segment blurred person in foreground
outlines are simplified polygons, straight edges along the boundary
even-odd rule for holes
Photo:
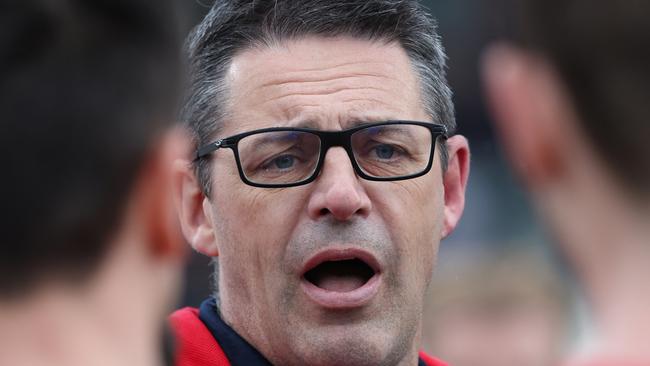
[[[585,353],[578,353],[571,362],[576,365],[650,365],[650,214],[650,29],[650,2],[643,0],[615,1],[592,1],[582,0],[544,1],[526,0],[525,31],[520,43],[493,46],[487,54],[484,66],[487,94],[494,112],[495,122],[514,167],[527,185],[540,212],[554,233],[582,285],[592,313],[596,329],[595,337]]]
[[[170,318],[179,338],[178,365],[199,365],[206,362],[218,365],[443,365],[440,361],[419,352],[424,294],[432,273],[440,240],[452,232],[462,213],[470,158],[466,139],[453,133],[455,125],[451,93],[445,79],[445,57],[433,21],[416,1],[372,0],[244,1],[218,1],[189,39],[192,84],[184,115],[198,148],[193,162],[178,162],[179,188],[177,194],[185,236],[197,251],[217,259],[218,291],[198,309],[184,308]]]
[[[172,162],[187,153],[184,135],[171,128],[176,116],[177,94],[182,80],[180,20],[172,1],[115,0],[107,1],[23,1],[3,6],[0,16],[0,144],[3,172],[0,188],[3,198],[2,237],[0,247],[0,365],[163,365],[163,330],[166,313],[173,307],[180,282],[185,246],[177,223],[171,194]]]
[[[541,252],[518,242],[516,248],[508,246],[502,249],[453,249],[445,253],[444,259],[437,267],[430,287],[425,310],[423,340],[423,349],[434,353],[455,366],[555,366],[564,358],[573,328],[571,320],[572,312],[570,290],[561,274]]]

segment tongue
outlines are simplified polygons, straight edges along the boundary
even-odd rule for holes
[[[336,292],[347,292],[352,291],[361,287],[365,284],[366,280],[364,278],[357,276],[345,276],[329,275],[325,275],[315,284],[319,287],[326,290]]]

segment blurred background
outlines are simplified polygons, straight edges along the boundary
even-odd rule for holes
[[[507,167],[493,133],[483,98],[479,77],[479,61],[486,45],[511,33],[512,15],[506,0],[422,0],[439,23],[439,31],[448,55],[448,79],[454,93],[458,131],[469,139],[472,152],[472,163],[464,215],[456,231],[441,244],[437,267],[429,293],[425,318],[423,349],[456,366],[542,366],[554,364],[568,349],[577,347],[588,331],[570,276],[557,252],[537,222],[523,192]],[[194,253],[187,269],[187,283],[181,305],[197,306],[210,294],[212,269],[207,258]],[[195,25],[205,15],[213,1],[207,0],[187,0]]]

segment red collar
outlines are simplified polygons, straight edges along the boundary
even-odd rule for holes
[[[223,351],[217,343],[211,333],[199,318],[199,311],[195,308],[188,307],[175,311],[169,318],[170,325],[176,337],[176,345],[175,366],[202,366],[206,365],[221,366],[231,366]],[[418,356],[429,366],[447,366],[447,364],[428,355],[421,351]]]

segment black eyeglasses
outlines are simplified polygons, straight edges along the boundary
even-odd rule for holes
[[[314,181],[320,173],[327,150],[331,147],[340,146],[346,150],[356,174],[362,178],[374,181],[392,181],[416,178],[429,172],[432,165],[436,142],[439,137],[447,139],[447,130],[445,126],[433,123],[412,121],[388,121],[363,125],[340,131],[324,131],[302,128],[286,128],[282,127],[261,129],[243,133],[215,141],[198,149],[195,161],[203,158],[220,148],[229,148],[233,150],[240,176],[244,183],[257,187],[271,188],[299,186]]]

